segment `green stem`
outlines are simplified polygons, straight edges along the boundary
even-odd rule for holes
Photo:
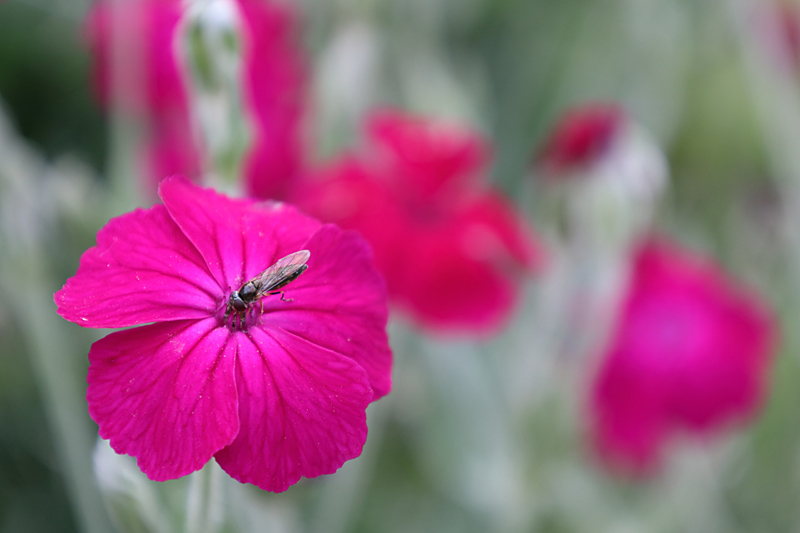
[[[185,533],[216,533],[220,530],[224,520],[224,513],[222,485],[222,479],[223,473],[213,458],[204,468],[191,474],[189,478],[189,485],[187,493]]]
[[[231,195],[240,195],[243,189],[241,181],[242,162],[251,139],[242,87],[243,53],[243,41],[240,28],[241,18],[236,3],[231,0],[190,0],[188,6],[183,25],[182,51],[187,65],[191,111],[202,135],[206,162],[205,183]]]

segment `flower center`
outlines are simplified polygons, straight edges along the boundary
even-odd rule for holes
[[[244,294],[240,290],[230,292],[223,301],[217,314],[219,320],[221,325],[228,328],[233,331],[245,331],[258,322],[260,316],[263,312],[263,304],[262,299],[254,300],[250,299],[246,293]]]

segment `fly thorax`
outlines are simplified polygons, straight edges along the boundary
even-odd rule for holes
[[[251,281],[245,284],[238,292],[238,297],[246,303],[250,303],[256,299],[257,295],[257,288],[255,284]]]

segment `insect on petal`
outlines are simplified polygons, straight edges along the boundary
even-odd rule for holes
[[[318,346],[348,356],[366,370],[376,399],[387,394],[391,388],[391,374],[392,356],[385,331],[388,315],[384,282],[374,269],[369,248],[355,232],[344,232],[333,225],[325,225],[305,244],[311,251],[308,270],[287,288],[294,301],[290,304],[274,300],[265,302],[265,308],[269,310],[269,322],[263,322],[264,327],[276,326],[305,339]]]

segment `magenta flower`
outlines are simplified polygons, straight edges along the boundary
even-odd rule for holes
[[[143,148],[143,156],[151,182],[145,188],[153,191],[157,182],[165,176],[176,174],[196,176],[200,173],[200,157],[194,142],[185,84],[175,53],[178,48],[177,31],[183,9],[181,0],[140,0],[115,4],[102,0],[94,5],[87,18],[86,28],[95,62],[95,84],[101,101],[107,105],[111,90],[117,91],[122,110],[136,117],[147,117],[147,143]],[[287,4],[259,0],[236,0],[243,19],[245,98],[253,131],[253,144],[245,159],[245,177],[248,193],[259,198],[282,198],[291,179],[297,173],[302,159],[301,126],[304,104],[305,70],[303,56],[296,40],[297,15]],[[114,75],[122,78],[112,87],[112,41],[118,46],[117,57],[129,62]],[[119,16],[119,26],[113,26],[115,12]],[[119,28],[119,34],[113,35],[112,28]]]
[[[284,198],[303,161],[302,138],[302,119],[304,114],[306,81],[305,62],[297,37],[298,16],[287,3],[258,0],[237,0],[246,23],[246,75],[245,87],[253,124],[253,144],[245,160],[245,174],[248,195],[258,198]]]
[[[332,473],[348,460],[359,455],[367,435],[365,411],[368,404],[390,392],[392,358],[386,335],[387,307],[384,283],[373,267],[369,248],[357,234],[319,223],[286,204],[231,199],[177,177],[162,181],[159,191],[163,204],[114,218],[97,234],[97,245],[83,254],[77,272],[55,296],[59,315],[85,327],[121,327],[149,324],[112,333],[94,344],[90,349],[87,398],[90,414],[117,453],[135,455],[143,472],[156,481],[178,478],[201,468],[212,456],[233,478],[273,491],[282,491],[301,478]],[[265,296],[238,316],[225,317],[232,293],[241,287],[284,256],[307,249],[307,270],[282,289],[286,295]]]
[[[800,68],[800,9],[796,3],[777,0],[754,4],[750,18],[756,35],[766,51],[777,64],[791,74],[796,74]]]
[[[187,97],[179,67],[174,56],[175,45],[174,41],[175,31],[182,14],[181,2],[177,0],[146,0],[113,4],[106,0],[95,2],[86,19],[86,31],[94,61],[94,83],[97,95],[104,107],[111,106],[112,91],[121,111],[130,116],[145,119],[145,144],[140,150],[150,183],[145,184],[145,189],[154,191],[159,180],[166,176],[178,173],[196,177],[200,171],[200,159],[192,136]],[[114,58],[124,64],[125,68],[114,68]]]
[[[596,162],[598,158],[608,151],[626,122],[626,114],[620,106],[614,103],[595,102],[581,105],[570,109],[559,119],[538,158],[538,163],[548,176],[560,176],[571,171],[583,169]]]
[[[633,471],[645,471],[657,466],[664,441],[679,431],[705,435],[731,422],[740,421],[754,413],[765,393],[767,372],[775,346],[777,326],[766,305],[759,296],[740,287],[709,261],[668,242],[655,240],[645,244],[636,257],[631,283],[619,322],[597,376],[591,396],[596,442],[601,453],[612,464]]]
[[[533,233],[508,200],[484,182],[489,150],[483,138],[462,127],[410,116],[394,111],[381,111],[370,116],[367,125],[370,147],[364,154],[348,155],[317,173],[298,193],[297,202],[314,216],[359,231],[373,247],[376,265],[384,273],[393,302],[422,326],[437,332],[485,335],[496,332],[507,320],[520,295],[520,285],[525,276],[541,266],[543,253]]]

